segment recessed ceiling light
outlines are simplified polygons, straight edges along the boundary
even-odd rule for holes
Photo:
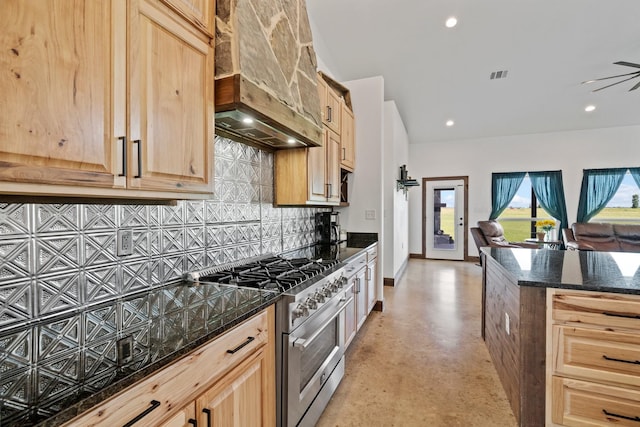
[[[290,144],[294,144],[296,142],[295,139],[291,138],[290,138],[286,141]]]
[[[447,19],[445,24],[447,28],[452,28],[456,26],[457,24],[457,20],[455,17],[451,17]]]
[[[595,110],[596,108],[596,106],[594,105],[589,105],[585,107],[585,111],[587,112],[591,112]]]
[[[247,124],[253,123],[254,120],[253,119],[249,117],[244,117],[242,121]]]
[[[454,125],[456,123],[452,120],[448,120],[446,123],[446,126],[450,127]]]

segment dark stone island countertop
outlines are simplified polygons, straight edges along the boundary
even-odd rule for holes
[[[0,420],[1,426],[58,426],[174,361],[273,304],[280,298],[280,293],[218,284],[198,284],[179,281],[173,283],[56,316],[25,327],[25,333],[40,334],[40,340],[60,340],[59,348],[68,347],[75,337],[64,334],[76,334],[75,328],[92,328],[103,337],[72,352],[55,365],[31,368],[20,373],[27,378],[22,380],[41,387],[56,387],[55,399],[11,409],[4,406]],[[117,340],[125,336],[134,336],[133,361],[123,365],[117,363]],[[50,335],[46,331],[58,331],[60,335]]]
[[[640,253],[617,252],[579,251],[569,251],[542,249],[505,248],[486,247],[481,250],[494,260],[510,275],[515,278],[519,286],[545,287],[632,294],[640,294]]]

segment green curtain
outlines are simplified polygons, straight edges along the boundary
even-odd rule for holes
[[[613,198],[621,183],[628,168],[614,168],[610,169],[587,169],[583,170],[583,177],[577,215],[577,223],[587,222],[604,208],[609,201]]]
[[[546,171],[544,172],[529,172],[529,175],[533,190],[540,205],[554,218],[560,221],[559,229],[568,228],[568,222],[566,204],[563,185],[562,171]]]
[[[508,206],[508,205],[513,199],[527,172],[514,172],[512,173],[492,173],[492,210],[489,219],[496,219]]]

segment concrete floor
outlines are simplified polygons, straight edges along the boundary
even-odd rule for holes
[[[392,287],[384,287],[384,312],[372,312],[346,353],[346,374],[318,423],[317,427],[350,426],[462,426],[513,427],[517,424],[480,333],[481,315],[481,268],[474,263],[410,259],[405,275]]]

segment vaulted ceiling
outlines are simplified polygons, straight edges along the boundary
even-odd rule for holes
[[[345,81],[380,75],[384,78],[385,100],[395,100],[408,132],[411,144],[509,135],[635,125],[640,124],[640,89],[629,92],[639,78],[593,93],[593,89],[621,80],[614,79],[599,83],[581,84],[585,80],[638,71],[633,68],[612,64],[617,61],[640,63],[640,0],[306,0],[317,54],[338,80]],[[508,70],[506,78],[490,80],[491,72]],[[447,28],[444,21],[454,15],[459,22],[454,28]],[[596,109],[589,113],[585,112],[586,105],[595,105]],[[448,119],[456,123],[446,127]]]

